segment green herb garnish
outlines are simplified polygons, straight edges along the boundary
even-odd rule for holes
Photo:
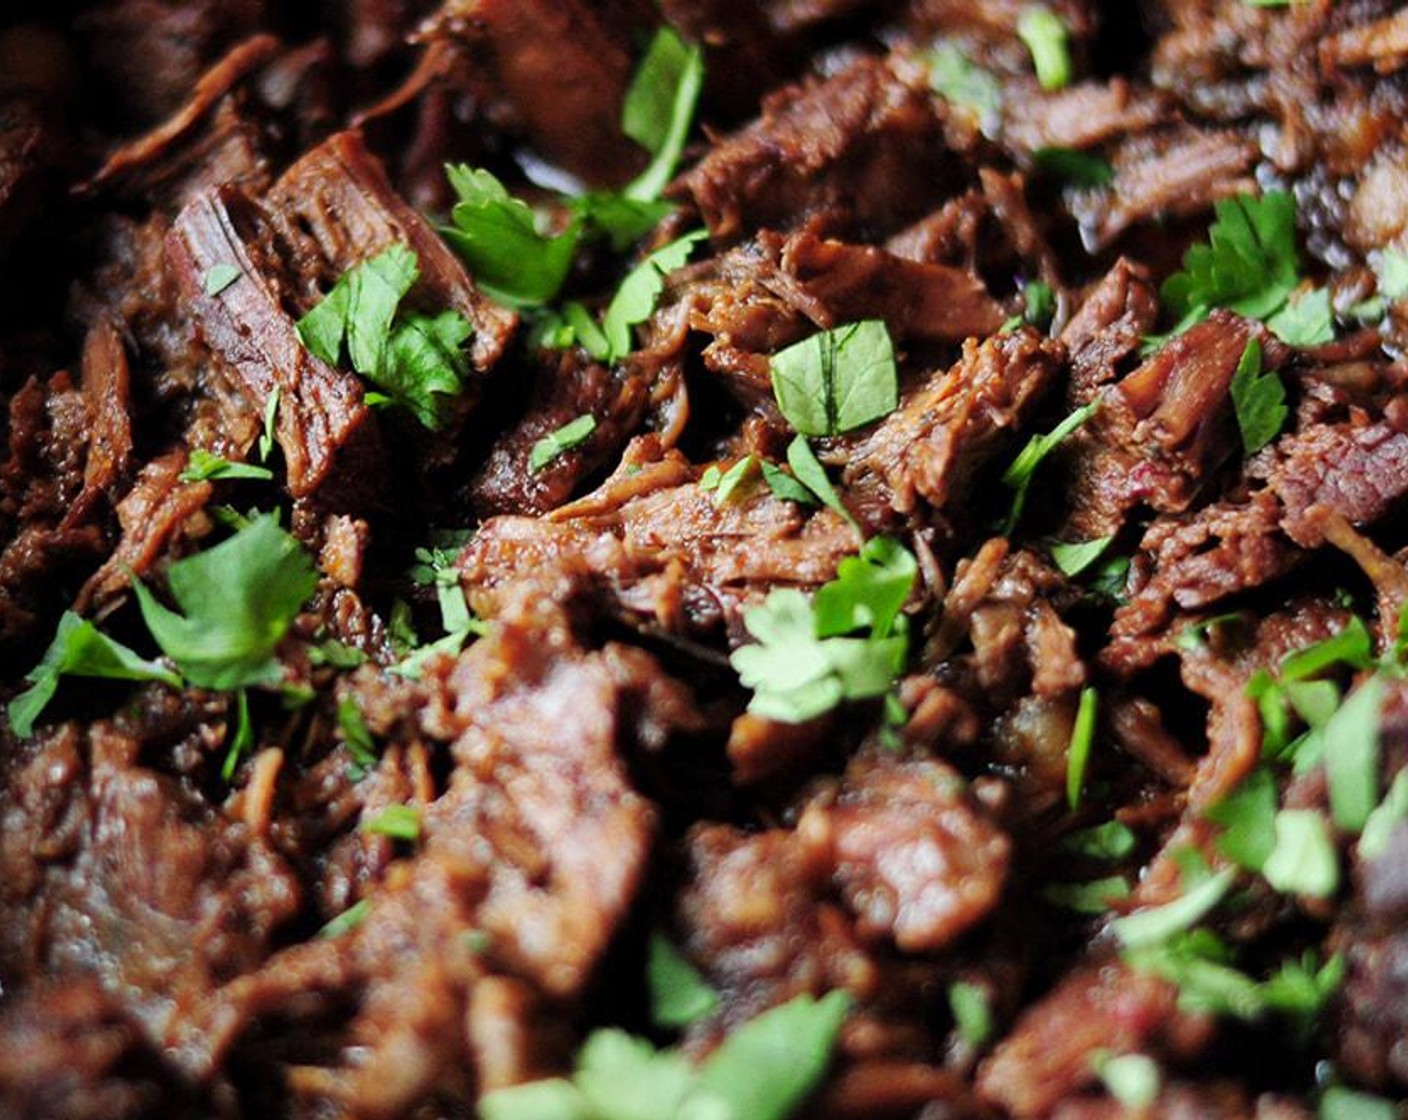
[[[536,473],[568,451],[583,444],[597,428],[596,418],[588,414],[578,417],[536,441],[530,451],[529,462],[530,470]]]
[[[242,479],[259,480],[273,479],[273,472],[267,468],[228,460],[201,448],[190,450],[187,467],[178,476],[181,482]]]
[[[1002,482],[1015,491],[1012,507],[1003,529],[1004,533],[1010,535],[1020,520],[1024,508],[1029,487],[1037,468],[1061,443],[1094,415],[1100,404],[1097,398],[1066,416],[1050,433],[1033,435],[1002,476]]]
[[[1273,440],[1280,431],[1289,413],[1284,385],[1274,371],[1262,372],[1262,348],[1257,338],[1250,338],[1247,343],[1230,384],[1230,394],[1245,453],[1250,456]]]
[[[835,435],[856,429],[891,412],[898,405],[898,382],[892,342],[883,321],[867,320],[824,331],[778,352],[770,359],[772,384],[780,411],[797,432],[811,436]]]
[[[1069,31],[1059,16],[1044,6],[1032,6],[1024,10],[1019,18],[1017,30],[1019,36],[1030,52],[1039,83],[1047,91],[1059,90],[1068,84],[1072,75],[1072,65],[1069,50]]]
[[[694,967],[662,933],[656,931],[650,937],[646,973],[650,996],[652,1020],[660,1027],[677,1028],[687,1026],[713,1013],[719,1005],[719,997]]]
[[[371,819],[363,822],[360,827],[360,831],[409,842],[414,842],[420,839],[422,823],[420,811],[417,807],[401,804],[387,806]]]

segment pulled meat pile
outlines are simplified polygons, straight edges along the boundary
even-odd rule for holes
[[[1408,9],[1387,0],[100,0],[19,3],[0,17],[0,1016],[0,1119],[582,1120],[1393,1116],[1408,1075]]]

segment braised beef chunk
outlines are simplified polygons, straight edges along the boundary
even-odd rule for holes
[[[801,1120],[1382,1119],[1408,1103],[1408,20],[1392,0],[660,0],[122,0],[14,2],[0,23],[0,1120]]]

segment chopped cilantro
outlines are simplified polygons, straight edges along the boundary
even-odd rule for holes
[[[1399,771],[1383,800],[1368,817],[1361,832],[1358,847],[1359,855],[1365,860],[1372,860],[1383,854],[1394,829],[1408,818],[1408,767]]]
[[[584,443],[596,429],[597,423],[594,416],[586,414],[572,420],[535,442],[530,451],[529,464],[531,472],[538,472],[566,452]]]
[[[728,505],[740,489],[758,473],[759,460],[751,454],[745,456],[729,467],[727,471],[720,472],[718,466],[710,466],[701,477],[699,484],[702,489],[713,492],[714,498],[718,505]]]
[[[182,683],[179,675],[157,662],[144,659],[128,647],[106,636],[89,621],[68,610],[60,619],[54,637],[39,662],[24,678],[30,687],[9,702],[6,713],[16,736],[25,737],[31,734],[34,723],[56,693],[61,676],[71,676],[138,681],[154,680],[176,687]]]
[[[337,711],[338,723],[347,749],[357,767],[364,771],[369,770],[377,764],[378,758],[373,738],[356,700],[349,695],[340,699]]]
[[[1371,677],[1360,685],[1340,706],[1323,727],[1323,747],[1331,813],[1336,826],[1347,832],[1359,833],[1379,800],[1380,782],[1380,713],[1383,701],[1384,685],[1378,677]]]
[[[1012,507],[1004,526],[1004,533],[1011,534],[1020,520],[1025,504],[1029,486],[1037,468],[1064,440],[1093,416],[1100,406],[1097,398],[1066,416],[1050,433],[1033,435],[1002,476],[1002,482],[1015,491]]]
[[[1318,1120],[1395,1120],[1399,1115],[1399,1108],[1388,1099],[1338,1086],[1330,1086],[1325,1091],[1321,1099],[1318,1111]]]
[[[434,545],[429,548],[417,548],[414,553],[418,563],[411,568],[409,574],[417,584],[435,586],[444,631],[451,633],[471,629],[475,621],[471,613],[460,583],[460,574],[456,564],[460,550],[468,541],[473,533],[453,531],[436,535]]]
[[[650,937],[646,970],[651,1006],[651,1016],[656,1025],[669,1028],[684,1027],[713,1013],[720,1003],[718,995],[664,934],[656,931]]]
[[[1113,928],[1122,943],[1129,948],[1139,948],[1158,944],[1192,927],[1219,903],[1230,887],[1235,876],[1233,869],[1228,868],[1207,878],[1173,901],[1157,907],[1142,909],[1115,921]]]
[[[1247,343],[1231,381],[1230,393],[1245,453],[1250,456],[1273,440],[1280,431],[1289,413],[1284,385],[1274,371],[1262,372],[1262,348],[1257,338],[1250,338]]]
[[[732,1032],[704,1064],[700,1076],[701,1085],[727,1104],[730,1116],[761,1120],[786,1120],[826,1073],[838,1033],[850,1003],[844,992],[832,992],[818,1001],[803,994],[758,1016]]]
[[[1082,690],[1068,748],[1067,767],[1067,801],[1072,810],[1079,808],[1094,737],[1098,700],[1097,691],[1092,687],[1087,687]]]
[[[1378,288],[1381,295],[1394,301],[1408,296],[1408,255],[1399,250],[1387,249],[1379,257],[1375,269],[1378,280]]]
[[[1056,308],[1056,298],[1054,290],[1045,281],[1033,280],[1026,284],[1023,290],[1024,302],[1023,318],[1026,322],[1043,330],[1047,329],[1053,320]]]
[[[1292,295],[1284,307],[1267,319],[1267,326],[1284,342],[1291,346],[1305,348],[1322,345],[1334,340],[1334,318],[1328,289],[1318,288],[1304,294]]]
[[[1154,1103],[1161,1089],[1161,1073],[1158,1064],[1151,1058],[1143,1054],[1132,1053],[1111,1057],[1105,1057],[1096,1064],[1097,1074],[1109,1092],[1124,1108],[1132,1110],[1144,1110]]]
[[[593,352],[586,339],[579,334],[579,339],[599,360],[614,360],[632,351],[632,327],[644,322],[650,317],[663,290],[665,277],[684,266],[697,244],[707,238],[707,231],[700,229],[689,233],[650,254],[625,276],[603,315],[601,331],[606,343],[606,352]]]
[[[812,436],[835,435],[856,429],[891,412],[898,405],[898,382],[892,342],[883,321],[865,320],[818,333],[775,354],[770,361],[772,386],[780,411],[798,433]]]
[[[1077,913],[1094,915],[1105,913],[1113,903],[1127,898],[1130,893],[1129,884],[1123,876],[1113,875],[1086,882],[1072,883],[1050,883],[1042,888],[1042,897],[1057,906]]]
[[[349,669],[358,667],[367,661],[367,655],[360,650],[335,639],[327,639],[308,648],[308,656],[310,664],[316,666],[327,666],[337,669]]]
[[[1322,814],[1311,809],[1283,809],[1276,814],[1274,822],[1275,847],[1265,861],[1262,872],[1268,883],[1279,892],[1322,898],[1332,895],[1339,886],[1339,859]]]
[[[323,926],[319,931],[318,936],[323,939],[333,939],[353,931],[363,923],[371,912],[371,901],[365,898],[350,906]]]
[[[187,467],[180,473],[179,480],[185,482],[238,479],[268,480],[273,478],[273,472],[267,468],[244,463],[233,462],[201,448],[194,448],[189,454]]]
[[[807,489],[818,500],[854,526],[856,522],[831,483],[822,464],[816,457],[805,437],[798,434],[787,448],[787,459],[795,480]]]
[[[803,722],[824,713],[843,701],[884,696],[903,667],[908,652],[908,636],[897,614],[912,588],[918,564],[898,543],[881,538],[868,542],[862,554],[819,590],[814,607],[799,590],[783,588],[772,591],[764,604],[745,613],[745,626],[758,641],[735,650],[730,660],[744,685],[755,691],[748,710],[784,722]],[[867,628],[865,637],[842,636]]]
[[[947,994],[949,1007],[960,1038],[966,1046],[974,1050],[981,1048],[991,1036],[994,1024],[987,990],[983,986],[967,981],[960,980],[950,984]]]
[[[416,842],[421,836],[421,814],[417,807],[401,804],[387,806],[371,819],[363,822],[360,827],[360,831],[409,842]]]
[[[1000,123],[1002,104],[1001,86],[994,75],[971,61],[958,46],[951,43],[939,43],[929,53],[927,57],[930,87],[951,103],[971,111],[982,131],[991,133],[996,131]]]
[[[1062,574],[1073,577],[1079,575],[1100,558],[1114,539],[1113,534],[1083,542],[1068,543],[1062,542],[1055,542],[1050,545],[1050,554]]]
[[[451,225],[440,230],[445,240],[466,263],[479,286],[497,301],[516,307],[536,306],[552,301],[563,285],[582,234],[580,219],[553,236],[539,232],[538,218],[527,204],[514,197],[492,173],[461,164],[447,166],[446,174],[459,199],[451,211]]]
[[[1353,669],[1367,669],[1373,665],[1372,637],[1362,618],[1352,615],[1345,626],[1333,636],[1286,655],[1280,666],[1280,675],[1283,680],[1296,681],[1311,677],[1335,666],[1341,666]]]
[[[625,188],[623,194],[628,199],[648,201],[658,198],[673,174],[687,138],[703,83],[704,71],[702,53],[698,46],[685,43],[672,28],[663,25],[656,33],[632,80],[623,104],[621,123],[624,132],[654,156],[645,171]]]
[[[171,594],[182,614],[163,606],[139,579],[132,582],[142,614],[157,643],[191,683],[202,687],[225,690],[276,682],[283,673],[273,654],[293,619],[318,582],[311,559],[294,538],[279,528],[273,516],[259,515],[227,541],[170,565],[167,575]]]
[[[1069,33],[1062,19],[1048,8],[1035,4],[1025,9],[1019,18],[1017,30],[1019,36],[1030,52],[1039,83],[1047,91],[1059,90],[1068,84],[1073,73],[1068,41]]]
[[[552,1078],[488,1092],[478,1103],[482,1120],[735,1120],[786,1120],[825,1073],[849,999],[837,991],[818,1001],[805,994],[765,1012],[734,1030],[697,1070],[675,1050],[657,1051],[649,1042],[616,1029],[596,1030],[582,1047],[572,1079]]]
[[[412,313],[397,320],[398,305],[420,277],[416,253],[398,242],[346,272],[327,295],[296,324],[299,336],[309,351],[332,366],[340,363],[344,340],[352,368],[379,390],[366,396],[370,404],[397,404],[410,410],[424,427],[436,431],[444,425],[447,403],[462,391],[469,365],[463,347],[473,329],[458,311],[446,311],[434,317]]]
[[[1108,861],[1122,859],[1133,852],[1137,843],[1136,835],[1119,820],[1111,820],[1102,824],[1071,833],[1061,840],[1061,848],[1066,851],[1090,858]]]
[[[1283,307],[1299,282],[1299,258],[1296,242],[1296,212],[1294,200],[1288,193],[1272,191],[1258,199],[1247,194],[1217,201],[1208,243],[1191,246],[1183,259],[1183,270],[1170,277],[1161,287],[1162,298],[1179,321],[1176,332],[1204,318],[1214,307],[1225,307],[1251,318],[1264,319]]]
[[[776,464],[764,460],[760,463],[765,483],[773,494],[780,499],[796,502],[805,505],[816,505],[819,501],[812,492],[795,477]],[[804,437],[796,437],[804,442]]]
[[[1067,147],[1043,147],[1032,152],[1033,169],[1039,174],[1077,188],[1095,188],[1107,185],[1114,179],[1114,171],[1109,162],[1102,157]]]
[[[236,726],[221,771],[222,778],[227,782],[231,780],[239,763],[253,749],[255,738],[247,693],[244,688],[238,690],[236,702],[237,712]]]
[[[276,384],[266,399],[262,428],[257,448],[258,459],[262,462],[267,462],[275,446],[276,430],[276,420],[281,398],[281,388]]]
[[[1218,851],[1245,869],[1260,872],[1276,847],[1275,826],[1277,814],[1277,794],[1275,778],[1265,766],[1253,770],[1229,795],[1207,808],[1206,817],[1224,828],[1217,841]]]
[[[205,274],[203,284],[204,291],[207,296],[214,297],[232,285],[241,275],[241,269],[229,263],[220,263],[210,267]]]

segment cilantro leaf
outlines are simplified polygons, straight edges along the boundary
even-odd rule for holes
[[[1130,893],[1129,883],[1122,875],[1111,875],[1086,882],[1074,883],[1047,883],[1042,890],[1042,897],[1053,904],[1073,912],[1092,915],[1106,913],[1113,903],[1127,898]]]
[[[824,505],[831,509],[852,525],[857,525],[854,518],[841,500],[827,475],[824,467],[816,457],[805,437],[798,434],[787,448],[787,459],[795,480]]]
[[[1094,687],[1087,687],[1082,690],[1068,748],[1067,771],[1067,802],[1073,810],[1079,807],[1084,786],[1085,776],[1093,743],[1098,701],[1098,695]]]
[[[318,932],[318,937],[322,939],[333,939],[353,931],[363,923],[371,912],[371,904],[369,899],[364,898],[350,906],[323,926]]]
[[[898,384],[893,345],[883,321],[865,320],[818,333],[773,355],[770,362],[772,386],[780,411],[798,433],[813,436],[835,435],[856,429],[893,411],[898,403]]]
[[[207,270],[203,279],[203,289],[206,295],[214,297],[234,283],[241,275],[241,269],[229,263],[220,263],[212,266]]]
[[[1178,898],[1161,906],[1143,909],[1115,921],[1112,927],[1122,943],[1129,948],[1139,948],[1158,944],[1193,926],[1219,903],[1230,887],[1235,876],[1233,869],[1228,868],[1206,879]]]
[[[980,1048],[992,1034],[993,1018],[986,989],[975,983],[959,980],[950,985],[947,994],[949,1007],[961,1040],[972,1049]]]
[[[416,842],[421,836],[421,819],[420,810],[413,806],[398,804],[388,806],[371,819],[363,822],[360,826],[360,831],[409,842]]]
[[[881,536],[867,540],[857,556],[844,558],[838,566],[836,578],[819,588],[813,602],[816,634],[824,638],[867,628],[875,637],[888,637],[893,631],[900,612],[912,591],[918,575],[918,565],[914,556],[893,538]]]
[[[538,472],[564,453],[584,443],[597,428],[596,418],[588,413],[576,418],[536,441],[530,451],[529,465],[531,471]]]
[[[345,744],[356,766],[364,771],[372,768],[379,762],[373,738],[356,700],[350,695],[340,699],[337,711],[338,724]]]
[[[694,967],[662,933],[655,931],[650,938],[646,971],[650,996],[652,1020],[661,1027],[684,1027],[713,1013],[719,1004],[719,997]]]
[[[1147,1109],[1159,1095],[1162,1077],[1158,1064],[1147,1055],[1132,1053],[1106,1058],[1098,1064],[1097,1073],[1109,1092],[1124,1108],[1136,1111]]]
[[[1334,318],[1328,289],[1318,288],[1304,294],[1293,295],[1281,309],[1267,319],[1267,325],[1283,342],[1295,347],[1306,348],[1322,345],[1334,340]]]
[[[1359,839],[1358,850],[1363,860],[1374,860],[1385,851],[1390,837],[1395,828],[1408,818],[1408,767],[1399,771],[1383,800],[1371,813],[1365,823]]]
[[[1338,1086],[1331,1086],[1326,1089],[1319,1106],[1318,1120],[1396,1120],[1400,1111],[1393,1102],[1384,1098]]]
[[[649,318],[664,287],[664,280],[670,273],[682,268],[692,254],[696,245],[707,238],[707,230],[700,229],[692,231],[650,254],[626,275],[603,315],[602,328],[608,347],[607,358],[614,359],[629,353],[632,348],[631,328]]]
[[[672,28],[663,25],[656,33],[634,76],[623,104],[622,127],[625,133],[653,154],[651,164],[621,192],[628,198],[647,201],[657,199],[672,176],[686,141],[703,84],[704,70],[702,53],[698,46],[685,43]]]
[[[972,62],[959,47],[951,43],[942,43],[932,48],[927,57],[930,87],[951,103],[969,110],[976,118],[981,130],[990,133],[996,131],[1000,123],[1002,104],[1001,86],[993,74]]]
[[[1311,809],[1283,809],[1276,814],[1274,823],[1275,846],[1263,865],[1262,873],[1271,886],[1280,892],[1323,898],[1332,895],[1339,885],[1339,859],[1322,814]]]
[[[1408,254],[1394,249],[1388,249],[1381,254],[1375,267],[1380,295],[1392,300],[1398,300],[1408,295]]]
[[[1055,542],[1050,545],[1050,553],[1059,570],[1065,575],[1073,577],[1083,572],[1099,559],[1114,539],[1113,534],[1083,542]]]
[[[1109,162],[1102,157],[1067,147],[1042,147],[1032,152],[1033,169],[1038,174],[1078,188],[1095,188],[1107,185],[1114,179],[1114,171]]]
[[[845,992],[833,991],[818,1001],[804,995],[765,1012],[731,1033],[705,1063],[700,1074],[701,1085],[728,1104],[732,1116],[754,1120],[785,1120],[815,1087],[827,1070],[838,1033],[850,1005]]]
[[[1015,491],[1012,507],[1003,529],[1004,533],[1010,535],[1020,520],[1025,505],[1028,489],[1037,468],[1064,440],[1093,416],[1101,404],[1097,398],[1065,417],[1050,433],[1033,435],[1002,476],[1002,482]]]
[[[1184,328],[1204,317],[1213,307],[1225,307],[1251,318],[1265,319],[1285,303],[1299,282],[1299,256],[1296,244],[1296,212],[1294,200],[1288,193],[1272,191],[1258,199],[1247,194],[1217,201],[1208,243],[1191,246],[1184,257],[1183,270],[1168,278],[1160,289],[1163,299]]]
[[[1264,767],[1257,767],[1228,795],[1208,808],[1205,815],[1224,829],[1217,842],[1217,849],[1244,869],[1260,872],[1275,848],[1275,823],[1277,812],[1277,793],[1274,775]]]
[[[159,603],[140,579],[132,582],[142,614],[157,643],[192,684],[224,691],[277,681],[282,672],[273,654],[295,616],[318,582],[311,559],[294,538],[279,528],[273,516],[261,515],[229,539],[216,546],[172,564],[167,572],[171,594],[182,614]]]
[[[1129,828],[1118,820],[1111,820],[1102,824],[1074,832],[1065,837],[1060,844],[1062,849],[1084,857],[1108,861],[1121,859],[1132,853],[1137,845],[1137,838]]]
[[[1051,286],[1040,280],[1033,280],[1026,283],[1023,289],[1024,306],[1023,320],[1045,331],[1052,322],[1056,308],[1056,295]]]
[[[771,492],[780,499],[796,502],[803,505],[818,505],[818,498],[795,477],[776,464],[764,460],[760,464],[764,479]]]
[[[201,448],[195,448],[190,451],[187,466],[179,475],[179,480],[185,482],[238,479],[268,480],[273,478],[273,472],[267,468],[244,463],[233,462]]]
[[[1048,8],[1035,4],[1025,9],[1019,18],[1017,28],[1018,35],[1030,52],[1039,82],[1043,89],[1049,91],[1059,90],[1069,83],[1072,73],[1072,67],[1068,43],[1069,33],[1062,19]]]
[[[451,310],[435,316],[411,315],[398,325],[389,337],[386,362],[367,377],[385,393],[388,401],[408,409],[424,427],[435,432],[445,425],[449,401],[463,391],[469,372],[469,363],[463,347],[473,333],[473,328],[460,312]]]
[[[1385,687],[1379,677],[1370,677],[1351,694],[1325,724],[1323,730],[1323,749],[1332,818],[1337,827],[1351,833],[1360,833],[1379,799],[1380,783],[1380,715]]]
[[[702,489],[713,492],[715,501],[718,505],[728,505],[741,488],[758,473],[759,460],[751,454],[740,459],[725,471],[720,472],[717,466],[710,466],[701,478],[699,484]]]
[[[56,693],[61,676],[71,676],[138,681],[154,680],[179,688],[181,681],[179,675],[157,662],[143,659],[133,650],[101,633],[92,623],[71,611],[66,611],[60,620],[53,639],[39,662],[24,678],[30,687],[12,699],[7,706],[7,717],[16,736],[25,737],[31,734],[35,722]]]
[[[446,174],[459,199],[451,212],[451,225],[440,229],[442,237],[466,263],[479,286],[495,300],[513,307],[532,307],[554,300],[564,282],[583,232],[581,220],[572,221],[562,232],[552,235],[540,234],[537,217],[527,204],[514,197],[491,172],[462,164],[446,166]]]
[[[1262,350],[1258,340],[1252,337],[1247,343],[1231,382],[1230,393],[1245,453],[1250,456],[1273,440],[1280,431],[1289,413],[1284,385],[1274,371],[1262,372]]]

